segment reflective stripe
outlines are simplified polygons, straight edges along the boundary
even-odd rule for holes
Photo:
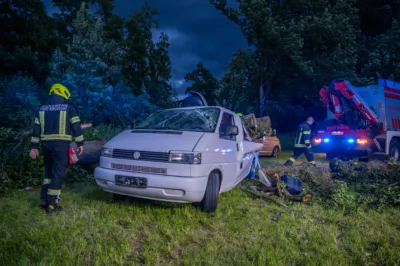
[[[309,161],[310,164],[315,164],[315,161]]]
[[[311,131],[303,131],[303,134],[311,134]]]
[[[75,116],[70,119],[71,124],[72,124],[76,123],[81,122],[78,116]]]
[[[300,144],[301,142],[303,133],[301,132],[300,132],[298,140],[295,146],[298,145],[302,145]]]
[[[295,144],[295,147],[302,148],[306,147],[306,145],[304,144]]]
[[[44,133],[45,121],[45,115],[44,111],[39,111],[39,117],[41,128],[41,135],[45,134]]]
[[[81,136],[75,137],[75,142],[82,142],[84,140],[84,136],[83,135],[79,135]]]
[[[39,143],[40,141],[40,139],[36,137],[31,137],[31,143]]]
[[[295,159],[291,157],[292,158],[289,158],[290,161],[295,162],[296,160]]]
[[[51,196],[60,196],[61,194],[61,190],[48,189],[48,190],[47,194]]]
[[[65,135],[57,134],[51,134],[49,135],[41,135],[41,137],[42,141],[49,140],[59,140],[72,141],[72,136],[70,135],[63,134]]]
[[[309,144],[311,142],[309,140],[305,140],[305,144]]]
[[[40,122],[38,118],[36,116],[35,119],[34,123],[38,125],[40,125]]]
[[[66,129],[66,118],[67,114],[66,111],[60,111],[59,120],[59,135],[65,135]]]
[[[43,185],[50,184],[51,180],[52,179],[44,179],[43,181]]]

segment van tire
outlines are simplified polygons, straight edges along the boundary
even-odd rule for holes
[[[271,154],[273,158],[278,158],[280,154],[280,150],[278,146],[275,146],[273,149],[272,154]]]
[[[206,188],[205,194],[199,206],[201,210],[208,213],[213,212],[217,209],[218,202],[219,198],[220,182],[220,177],[218,173],[216,172],[211,172],[209,176]]]
[[[396,140],[395,140],[391,142],[389,149],[389,156],[394,158],[395,160],[400,161],[400,142]]]

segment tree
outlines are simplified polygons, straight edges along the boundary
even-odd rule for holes
[[[226,65],[223,77],[221,81],[221,87],[215,92],[219,103],[228,108],[237,112],[246,113],[254,113],[258,108],[257,100],[258,96],[257,90],[259,79],[259,73],[258,56],[254,50],[244,50],[240,49],[233,54],[233,59]]]
[[[47,16],[45,7],[41,1],[2,1],[0,4],[0,35],[1,42],[0,47],[0,60],[1,70],[0,75],[11,75],[19,73],[30,76],[38,81],[43,82],[48,72],[47,65],[51,58],[52,53],[58,44],[58,38],[54,24],[53,19]]]
[[[350,78],[355,78],[355,69],[357,57],[357,46],[356,42],[357,26],[357,14],[354,5],[354,1],[339,0],[335,1],[324,0],[312,1],[301,0],[297,1],[251,0],[238,0],[236,8],[228,7],[226,0],[209,0],[212,4],[226,16],[240,27],[249,44],[254,47],[258,57],[260,78],[259,85],[259,94],[261,115],[264,115],[266,109],[265,105],[273,96],[284,90],[291,91],[296,89],[296,93],[301,94],[300,98],[306,98],[310,95],[318,95],[318,88],[338,76]]]
[[[117,45],[115,41],[106,39],[101,18],[96,19],[90,14],[86,4],[82,3],[81,7],[72,23],[72,30],[73,34],[70,41],[66,46],[66,53],[58,48],[53,55],[52,68],[51,74],[47,81],[49,85],[60,82],[66,85],[71,91],[71,98],[77,109],[82,120],[89,120],[96,124],[101,123],[107,123],[117,125],[127,126],[135,124],[136,119],[142,116],[147,116],[157,108],[153,104],[149,103],[149,94],[143,93],[139,96],[135,97],[132,92],[130,87],[124,81],[121,71],[122,55],[121,49]]]
[[[211,71],[204,67],[203,63],[201,62],[197,64],[196,69],[186,74],[184,78],[185,78],[186,82],[193,82],[188,88],[187,86],[186,92],[191,90],[196,91],[202,93],[205,98],[209,104],[213,104],[215,101],[215,92],[220,89],[220,85],[218,80],[211,72]]]
[[[63,53],[59,48],[54,52],[51,67],[51,73],[47,81],[48,85],[59,82],[64,83],[71,91],[73,100],[85,118],[90,118],[94,116],[97,102],[93,102],[92,95],[96,96],[103,90],[112,90],[111,86],[113,82],[121,78],[120,68],[117,64],[113,65],[107,64],[105,60],[111,61],[112,57],[117,63],[120,56],[116,46],[112,41],[108,41],[104,39],[104,32],[99,18],[96,23],[89,12],[86,4],[82,3],[81,7],[75,19],[72,23],[72,40],[66,46],[67,52]]]
[[[126,37],[122,43],[122,47],[124,56],[124,60],[122,72],[124,76],[128,81],[131,88],[135,95],[139,95],[144,92],[149,94],[152,103],[167,106],[171,93],[171,87],[168,83],[171,76],[171,72],[170,59],[168,53],[169,42],[167,34],[162,34],[156,43],[153,42],[152,30],[158,27],[158,22],[152,18],[157,14],[157,10],[153,9],[146,3],[140,10],[133,13],[125,23],[126,31]]]
[[[268,98],[271,91],[271,80],[275,74],[274,71],[277,66],[286,66],[299,61],[301,50],[303,44],[300,35],[303,25],[296,23],[292,18],[288,18],[284,11],[288,11],[281,7],[281,1],[276,1],[268,0],[264,1],[258,0],[237,0],[237,8],[228,7],[226,0],[210,0],[211,3],[226,16],[240,27],[250,46],[255,46],[258,56],[260,77],[259,86],[260,112],[261,117],[265,114],[265,104],[268,104]]]
[[[397,20],[393,20],[391,28],[386,32],[375,39],[371,46],[372,46],[370,54],[366,58],[368,59],[361,69],[360,82],[358,83],[368,84],[372,84],[376,83],[376,79],[379,77],[392,80],[400,81],[400,25]]]

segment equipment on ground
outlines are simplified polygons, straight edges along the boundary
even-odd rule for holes
[[[332,81],[330,85],[321,89],[319,93],[320,97],[327,109],[327,118],[323,125],[318,128],[316,133],[313,138],[313,146],[326,153],[327,159],[332,159],[336,157],[346,160],[357,158],[368,158],[375,156],[392,157],[400,161],[400,83],[383,79],[379,79],[378,84],[367,86],[357,87],[352,85],[349,81],[342,79],[337,79]]]

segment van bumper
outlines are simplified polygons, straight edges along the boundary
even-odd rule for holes
[[[208,176],[198,177],[192,177],[170,176],[149,174],[137,173],[97,167],[94,174],[97,185],[105,191],[107,192],[140,198],[163,201],[184,203],[199,202],[203,199],[208,180]],[[115,175],[119,175],[137,177],[142,177],[147,178],[147,188],[137,188],[115,185]]]

